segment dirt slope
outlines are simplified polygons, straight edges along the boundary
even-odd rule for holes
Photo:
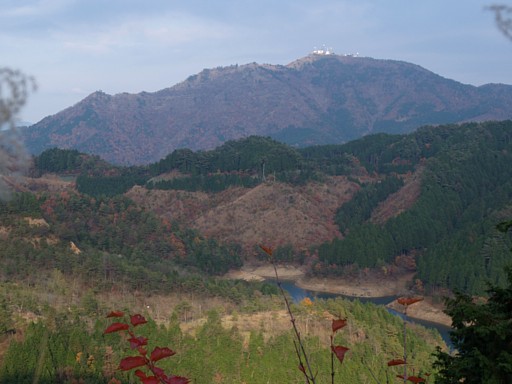
[[[126,194],[139,204],[169,220],[177,220],[198,230],[204,235],[228,241],[238,242],[248,251],[260,242],[274,247],[292,243],[296,249],[306,248],[313,244],[318,244],[341,235],[334,221],[336,209],[344,202],[349,201],[359,187],[356,183],[349,181],[344,177],[331,177],[324,183],[311,183],[304,186],[295,187],[277,182],[263,183],[252,189],[232,188],[216,195],[199,192],[167,191],[151,191],[137,186]]]
[[[405,175],[404,180],[404,186],[394,193],[388,196],[388,198],[379,204],[377,208],[373,212],[370,221],[377,224],[382,224],[391,218],[397,216],[401,213],[412,207],[412,206],[420,196],[421,190],[421,176],[425,167],[420,167],[413,173]]]

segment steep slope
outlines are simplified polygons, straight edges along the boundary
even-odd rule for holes
[[[373,132],[407,133],[421,125],[469,121],[500,120],[512,117],[512,86],[496,84],[476,87],[446,79],[416,65],[397,61],[355,57],[309,55],[285,66],[250,64],[205,70],[172,87],[154,93],[122,94],[111,96],[101,92],[94,93],[75,105],[47,118],[24,130],[26,144],[32,153],[37,154],[50,147],[74,148],[87,153],[96,154],[111,162],[119,164],[143,164],[159,160],[177,148],[211,149],[228,140],[254,135],[269,136],[295,146],[345,142]]]
[[[200,231],[204,235],[228,242],[235,242],[241,244],[245,250],[250,252],[258,242],[264,242],[274,246],[292,245],[295,249],[305,249],[340,236],[339,230],[334,222],[335,211],[343,202],[348,201],[357,190],[359,186],[345,177],[331,177],[324,183],[311,183],[304,186],[295,187],[282,183],[263,183],[252,189],[232,188],[218,194],[208,194],[201,192],[147,190],[141,187],[135,187],[126,194],[140,205],[155,212],[170,221],[177,220]]]
[[[169,190],[147,189],[138,185],[134,187],[125,195],[141,206],[155,213],[170,222],[176,221],[186,226],[197,229],[200,233],[223,242],[232,242],[241,244],[246,252],[253,253],[255,245],[264,242],[275,247],[290,245],[296,250],[305,250],[342,236],[335,222],[336,211],[343,204],[351,200],[355,193],[360,189],[360,185],[345,176],[330,176],[322,182],[312,182],[299,186],[295,186],[278,182],[265,182],[253,188],[233,187],[219,193],[192,192],[177,190]],[[371,221],[381,224],[410,208],[419,197],[420,180],[423,169],[404,177],[404,186],[379,205],[372,216]],[[379,177],[364,176],[359,179],[365,182],[377,182]]]

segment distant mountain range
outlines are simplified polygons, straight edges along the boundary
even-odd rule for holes
[[[27,148],[35,155],[51,147],[67,148],[98,155],[111,163],[127,165],[152,163],[164,157],[175,149],[186,148],[194,150],[211,149],[226,141],[254,135],[267,136],[294,146],[343,143],[374,132],[401,133],[411,132],[420,126],[473,121],[502,120],[512,118],[512,85],[490,84],[476,87],[441,77],[417,65],[404,62],[360,57],[310,55],[286,65],[246,64],[205,70],[172,87],[151,93],[107,95],[99,90],[76,104],[23,130]]]

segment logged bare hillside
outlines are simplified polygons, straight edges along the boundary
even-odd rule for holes
[[[310,183],[304,186],[295,187],[278,182],[264,183],[252,189],[232,188],[218,194],[207,194],[200,192],[166,191],[148,190],[141,187],[135,187],[126,194],[140,205],[155,212],[160,216],[169,220],[177,220],[198,230],[206,236],[239,243],[249,252],[259,241],[274,246],[292,244],[297,250],[341,236],[334,221],[336,209],[344,202],[349,201],[359,187],[356,183],[349,181],[344,177],[331,177],[324,183]]]
[[[421,190],[421,176],[424,169],[425,168],[421,167],[411,174],[405,175],[404,180],[405,184],[401,189],[391,195],[384,201],[379,204],[378,207],[374,210],[370,219],[373,223],[380,224],[384,224],[389,219],[396,216],[410,208],[411,208],[415,201],[419,198]]]

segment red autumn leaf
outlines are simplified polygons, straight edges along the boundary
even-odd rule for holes
[[[165,374],[163,369],[156,366],[155,365],[152,369],[153,373],[157,376],[161,378],[167,378],[167,376]]]
[[[116,332],[123,330],[127,330],[129,329],[129,325],[128,324],[116,322],[117,323],[112,323],[110,326],[105,329],[104,334],[106,334]]]
[[[130,344],[131,349],[135,349],[139,347],[147,345],[148,339],[144,337],[140,336],[136,337],[134,336],[127,340],[131,343]]]
[[[138,347],[137,350],[138,351],[140,355],[146,356],[147,354],[147,350],[141,346],[142,347]]]
[[[141,382],[144,384],[160,384],[160,383],[159,379],[155,376],[149,376],[147,377],[142,379],[141,377]]]
[[[423,300],[423,298],[417,297],[419,298],[409,297],[401,297],[397,299],[397,301],[399,304],[407,306],[418,302]]]
[[[168,380],[168,384],[189,384],[190,382],[190,380],[188,378],[179,376],[173,376]]]
[[[272,248],[262,245],[259,245],[260,248],[266,253],[270,256],[272,256],[273,251]]]
[[[413,383],[424,383],[425,381],[426,380],[420,377],[413,376],[409,376],[408,375],[407,380],[412,382]],[[404,379],[404,376],[402,375],[397,375],[398,378],[403,379]]]
[[[122,317],[124,316],[124,312],[120,311],[114,311],[110,312],[106,317],[108,318],[115,317]]]
[[[140,325],[147,323],[147,321],[143,316],[139,314],[134,314],[136,315],[132,315],[130,318],[131,323],[134,327]]]
[[[141,379],[143,379],[147,377],[147,375],[142,371],[138,369],[134,372],[135,376],[136,376],[140,378]]]
[[[333,333],[347,325],[347,319],[334,319],[336,320],[332,320],[332,331]]]
[[[129,356],[131,357],[126,357],[122,359],[119,365],[119,369],[124,371],[129,370],[130,370],[137,367],[144,366],[146,363],[146,359],[142,356]]]
[[[162,348],[158,347],[155,347],[150,356],[151,361],[155,362],[164,358],[168,357],[173,356],[176,352],[166,347]]]
[[[405,364],[405,361],[402,359],[394,359],[389,361],[388,361],[387,365],[390,366],[394,366],[401,365]]]
[[[409,376],[408,375],[407,380],[412,382],[413,383],[417,384],[418,383],[425,383],[425,379],[420,377],[413,376]]]
[[[343,346],[331,346],[331,349],[332,351],[336,356],[340,362],[341,364],[343,361],[344,357],[346,353],[346,352],[350,349]]]

